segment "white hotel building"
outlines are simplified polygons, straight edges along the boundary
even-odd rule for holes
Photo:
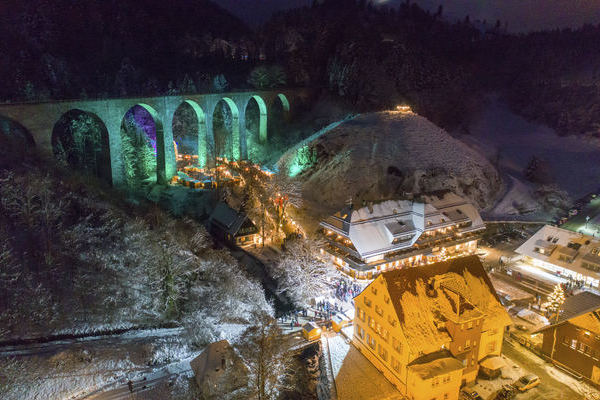
[[[335,266],[349,275],[361,279],[372,279],[382,271],[410,266],[424,265],[457,256],[474,253],[477,247],[477,241],[485,226],[475,206],[461,197],[449,191],[443,191],[420,196],[412,200],[387,200],[358,209],[348,206],[320,223],[327,243],[321,253],[327,255]]]
[[[600,240],[591,236],[563,229],[546,224],[515,251],[521,256],[523,261],[552,273],[578,281],[584,281],[588,285],[598,288],[600,281]]]

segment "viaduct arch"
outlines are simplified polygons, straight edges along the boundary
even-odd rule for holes
[[[268,106],[276,100],[281,101],[286,112],[293,114],[295,109],[292,105],[306,103],[313,93],[310,89],[293,89],[278,91],[258,91],[149,97],[90,100],[74,100],[38,103],[0,104],[0,118],[13,121],[24,127],[33,139],[34,144],[41,155],[49,158],[54,156],[52,141],[54,127],[63,115],[72,110],[77,110],[93,116],[101,122],[107,134],[107,163],[109,159],[110,180],[113,186],[121,186],[125,183],[121,135],[121,125],[124,117],[128,110],[137,105],[143,107],[151,115],[156,127],[157,182],[162,184],[167,183],[176,173],[176,161],[173,131],[173,119],[176,110],[184,103],[192,107],[197,118],[198,163],[203,167],[213,159],[215,149],[214,144],[213,113],[219,102],[223,100],[234,114],[232,129],[232,154],[234,159],[248,159],[246,131],[246,109],[250,101],[257,101],[259,109],[259,136],[262,143],[267,140],[267,130]]]

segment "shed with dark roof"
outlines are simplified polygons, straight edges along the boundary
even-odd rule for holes
[[[253,222],[249,219],[245,213],[241,211],[237,211],[226,204],[227,203],[219,202],[211,214],[209,221],[209,229],[217,238],[226,242],[232,245],[245,246],[256,244],[258,239],[258,229]]]

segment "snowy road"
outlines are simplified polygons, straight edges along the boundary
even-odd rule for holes
[[[532,400],[537,399],[560,400],[566,400],[589,399],[593,395],[598,395],[598,391],[585,383],[577,380],[555,368],[552,364],[546,362],[523,347],[516,343],[510,344],[505,341],[503,348],[503,354],[531,373],[535,374],[540,377],[542,383],[538,387],[518,396],[518,400]]]
[[[157,338],[161,338],[179,335],[183,328],[165,328],[163,329],[152,329],[132,331],[117,335],[110,335],[92,336],[83,338],[59,340],[41,343],[0,347],[0,357],[17,356],[21,357],[34,356],[47,356],[58,353],[65,350],[71,350],[74,346],[89,347],[101,347],[106,348],[127,345],[134,345],[147,342]]]

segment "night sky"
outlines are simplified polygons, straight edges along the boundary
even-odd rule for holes
[[[498,19],[504,22],[508,20],[508,27],[510,31],[522,31],[548,29],[559,27],[578,27],[586,23],[600,24],[600,0],[417,0],[412,0],[423,6],[435,11],[441,3],[444,7],[444,15],[449,19],[464,18],[468,13],[472,21],[485,19],[493,24]],[[311,0],[219,0],[218,4],[224,7],[254,26],[267,19],[273,11],[311,4]],[[374,0],[375,4],[397,5],[405,0]]]

